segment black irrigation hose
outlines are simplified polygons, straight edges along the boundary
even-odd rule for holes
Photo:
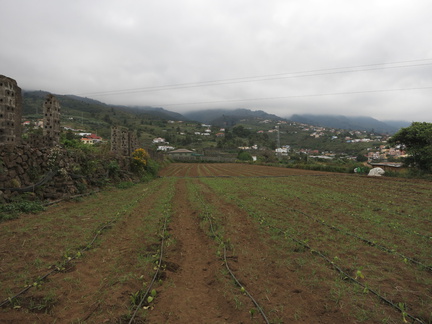
[[[130,319],[129,324],[131,324],[133,321],[139,309],[141,309],[143,303],[145,299],[149,293],[159,273],[162,261],[163,254],[163,250],[165,238],[165,234],[166,230],[168,217],[166,216],[164,221],[164,225],[162,231],[162,237],[160,250],[160,254],[157,268],[155,273],[145,293],[142,297],[139,304],[136,308],[133,314]]]
[[[406,233],[410,234],[414,234],[428,240],[432,239],[432,234],[426,235],[419,233],[414,230],[408,230],[400,228],[397,228],[400,230]],[[431,222],[432,222],[432,220],[428,220],[428,219],[410,216],[405,215],[401,215],[402,217],[403,218],[414,219],[422,221]],[[393,227],[390,223],[386,225],[390,228],[395,228],[397,227]],[[353,216],[356,218],[359,218],[355,216]],[[371,219],[365,218],[369,220]],[[341,201],[345,202],[342,200],[341,200]],[[379,221],[378,224],[380,224]]]
[[[401,257],[405,260],[415,264],[431,272],[432,272],[432,267],[424,264],[423,263],[394,250],[372,241],[357,235],[344,230],[334,225],[328,224],[324,221],[320,220],[315,217],[305,213],[303,211],[290,207],[288,208],[292,211],[297,212],[315,221],[332,229],[340,232],[346,235],[354,237],[360,240],[373,247],[376,247],[388,253],[397,255]],[[278,206],[282,207],[287,208],[286,206],[278,203],[272,199],[264,197],[264,199],[269,201]]]
[[[116,213],[118,214],[111,220],[97,230],[96,234],[93,238],[91,242],[86,245],[85,247],[78,251],[76,255],[67,258],[62,265],[65,266],[82,255],[82,253],[90,249],[96,240],[101,234],[103,230],[112,225],[119,217],[120,213]],[[15,299],[29,290],[34,287],[34,283],[26,287],[22,290],[13,296],[6,299],[0,303],[0,307],[1,307],[10,303]],[[47,277],[56,272],[61,272],[62,270],[59,266],[53,265],[49,267],[53,269],[41,277],[37,278],[35,282],[39,282],[45,280]]]
[[[66,200],[70,200],[75,199],[82,197],[88,196],[93,194],[98,193],[101,191],[97,189],[97,190],[82,194],[81,194],[70,196],[53,201],[47,202],[42,205],[44,206],[48,206],[56,204]]]
[[[52,170],[49,171],[49,172],[45,174],[43,178],[36,183],[37,184],[32,185],[22,188],[0,188],[0,190],[4,191],[9,190],[9,191],[26,192],[30,192],[34,191],[35,188],[43,185],[49,181],[54,177],[58,170],[56,169]]]
[[[313,249],[306,243],[295,238],[290,235],[285,231],[284,231],[279,228],[269,225],[266,226],[273,229],[279,232],[279,234],[283,234],[284,236],[289,238],[298,244],[311,251],[311,253],[315,254],[319,256],[332,266],[332,268],[339,272],[339,273],[343,275],[343,279],[347,279],[361,286],[365,291],[369,291],[376,296],[385,303],[389,305],[397,310],[403,314],[404,318],[407,317],[411,319],[413,324],[415,321],[416,323],[427,324],[420,319],[419,319],[408,313],[403,309],[391,301],[381,295],[376,291],[368,287],[351,276],[344,271],[326,256],[321,252]]]
[[[266,324],[269,324],[269,321],[266,316],[263,310],[256,300],[253,297],[243,286],[239,281],[231,270],[227,261],[226,244],[225,244],[220,236],[216,234],[214,230],[212,221],[210,217],[205,218],[209,221],[212,234],[223,246],[224,252],[223,256],[224,258],[224,263],[228,272],[229,272],[231,276],[239,287],[242,287],[244,291],[258,309]]]
[[[326,224],[323,221],[315,220],[330,228],[340,232],[346,235],[354,237],[360,240],[373,247],[376,247],[382,250],[391,254],[394,254],[399,256],[405,260],[415,264],[429,271],[430,272],[432,272],[432,267],[424,264],[414,259],[392,249],[388,248],[385,246],[374,242],[350,232],[345,231],[333,225]]]
[[[294,208],[288,208],[293,211],[300,213],[305,216],[329,228],[340,232],[346,235],[351,236],[360,240],[373,247],[376,247],[388,253],[397,255],[401,257],[405,260],[415,264],[422,267],[432,273],[432,267],[424,264],[423,263],[396,251],[385,246],[369,240],[350,232],[344,230],[334,225],[328,224],[325,221],[317,219],[316,217],[309,215],[301,211]],[[277,203],[271,200],[275,205],[281,206],[283,205]],[[285,208],[287,206],[283,206]]]
[[[226,247],[224,243],[224,261],[226,268],[238,286],[243,288],[244,291],[247,295],[252,301],[259,311],[263,318],[265,322],[265,323],[269,324],[270,323],[261,307],[248,291],[243,287],[234,274],[231,270],[228,263],[226,253]]]
[[[277,227],[267,224],[267,227],[277,231],[279,234],[283,234],[286,237],[288,237],[298,244],[309,250],[313,253],[321,257],[332,266],[332,268],[342,274],[344,279],[347,279],[359,285],[366,290],[371,292],[381,300],[392,307],[401,312],[404,318],[407,317],[411,319],[413,324],[415,322],[425,324],[427,324],[420,319],[419,319],[408,313],[403,309],[391,301],[380,295],[379,293],[363,284],[354,278],[353,278],[339,267],[332,261],[326,256],[322,253],[318,251],[313,249],[306,243],[295,238],[286,231],[284,231]],[[259,222],[262,225],[264,221],[263,220]],[[309,216],[302,212],[301,213],[307,216]]]
[[[414,234],[428,240],[431,240],[432,238],[432,234],[426,235],[419,233],[415,231],[410,231],[402,229],[399,229],[402,231],[409,234]],[[391,227],[390,223],[388,226],[389,227]]]

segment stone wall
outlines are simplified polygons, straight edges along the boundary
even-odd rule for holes
[[[56,148],[38,148],[28,145],[18,145],[16,146],[3,146],[0,152],[0,202],[7,202],[20,196],[44,200],[54,200],[83,193],[95,189],[113,181],[132,181],[134,176],[130,172],[130,158],[112,154],[96,155],[78,150]]]

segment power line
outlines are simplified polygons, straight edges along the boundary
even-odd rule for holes
[[[157,105],[158,106],[176,106],[187,105],[210,104],[218,103],[237,102],[258,101],[269,100],[290,99],[297,98],[320,97],[328,96],[332,96],[349,95],[370,93],[391,92],[404,91],[421,90],[425,90],[432,89],[432,86],[428,86],[424,87],[403,88],[391,89],[369,90],[330,93],[314,94],[297,95],[274,97],[263,97],[259,98],[239,99],[222,100],[214,101],[193,102],[185,103],[176,103]]]
[[[78,95],[86,95],[99,96],[129,94],[143,92],[150,92],[172,90],[201,87],[213,86],[251,82],[265,81],[282,79],[306,77],[348,73],[369,71],[391,69],[415,67],[432,65],[432,62],[415,64],[401,65],[394,65],[396,64],[404,64],[409,63],[431,61],[432,59],[420,59],[416,60],[403,61],[395,62],[379,63],[364,65],[343,67],[322,69],[311,70],[264,75],[243,77],[208,81],[184,83],[166,85],[117,90],[104,91],[88,93],[83,93]],[[380,66],[382,65],[392,65],[394,66]]]

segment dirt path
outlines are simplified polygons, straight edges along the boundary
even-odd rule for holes
[[[220,282],[221,261],[215,255],[215,243],[208,238],[199,227],[199,218],[197,212],[192,208],[187,196],[186,180],[179,180],[176,184],[176,192],[173,203],[173,213],[172,220],[169,226],[171,235],[176,241],[175,247],[168,250],[164,261],[177,268],[177,271],[167,271],[167,276],[159,294],[155,307],[148,315],[147,319],[149,323],[239,323],[247,321],[247,317],[232,306],[224,296],[224,284]]]

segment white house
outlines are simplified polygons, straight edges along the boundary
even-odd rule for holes
[[[285,147],[281,148],[276,148],[275,151],[276,154],[287,155],[288,155],[289,149]]]
[[[153,143],[166,143],[165,139],[163,138],[154,138],[153,141]]]
[[[163,152],[174,150],[175,148],[171,146],[158,146],[157,150],[160,151],[165,151]]]

